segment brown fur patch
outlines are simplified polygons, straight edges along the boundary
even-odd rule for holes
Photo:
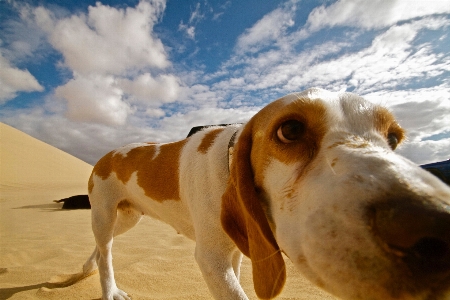
[[[257,186],[261,187],[264,181],[263,174],[265,174],[264,170],[270,161],[274,158],[286,164],[289,164],[301,161],[306,165],[312,161],[320,148],[323,137],[328,129],[326,122],[326,108],[324,104],[318,101],[307,99],[299,99],[289,104],[280,106],[280,104],[276,105],[278,101],[274,102],[262,110],[264,113],[259,116],[253,131],[253,144],[251,156],[252,164],[255,174],[255,181]],[[305,133],[301,138],[296,141],[287,144],[280,141],[277,135],[277,131],[280,125],[289,120],[296,120],[305,124]]]
[[[102,157],[96,164],[93,169],[93,173],[100,177],[104,180],[108,178],[112,171],[113,166],[111,162],[113,156],[113,152],[109,152],[109,153]]]
[[[160,151],[156,158],[150,161],[145,161],[140,164],[138,168],[138,183],[144,190],[147,196],[160,202],[167,200],[180,200],[179,189],[179,162],[181,151],[187,140],[183,140],[175,143],[165,144],[160,146]]]
[[[199,146],[198,147],[197,151],[203,154],[206,154],[209,149],[213,144],[218,134],[224,130],[224,128],[217,128],[207,133],[203,138]]]
[[[88,182],[88,192],[91,193],[92,193],[93,187],[94,187],[93,176],[94,172],[93,174],[92,172]]]
[[[118,203],[117,209],[123,210],[127,210],[131,208],[131,204],[126,200],[123,200]]]
[[[124,183],[128,182],[134,172],[137,172],[137,183],[144,191],[147,196],[157,201],[161,202],[167,200],[179,200],[179,159],[182,148],[186,141],[184,140],[179,142],[160,145],[159,153],[155,156],[158,145],[150,144],[147,146],[142,146],[131,149],[125,156],[120,153],[111,152],[104,156],[95,166],[93,172],[104,180],[108,178],[112,172],[116,173],[118,179]]]
[[[397,122],[392,114],[389,110],[383,107],[377,107],[374,112],[374,125],[377,130],[383,134],[383,136],[387,138],[388,134],[393,133],[396,135],[399,145],[403,141],[405,137],[405,133],[404,129],[400,127],[400,126]]]

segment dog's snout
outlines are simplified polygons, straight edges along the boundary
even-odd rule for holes
[[[403,200],[386,201],[372,207],[371,212],[372,228],[375,235],[384,249],[404,262],[412,272],[441,273],[450,271],[450,211],[441,206],[429,204],[425,201],[407,199]]]

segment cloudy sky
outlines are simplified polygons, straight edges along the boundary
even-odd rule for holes
[[[289,93],[315,86],[334,91],[348,91],[358,93],[373,102],[389,106],[408,133],[408,140],[398,151],[418,164],[450,159],[450,0],[344,0],[332,1],[292,0],[288,1],[232,0],[105,0],[101,1],[89,0],[0,0],[0,121],[10,125],[92,164],[108,151],[118,146],[137,141],[173,141],[184,137],[192,126],[208,124],[243,122],[269,102]]]

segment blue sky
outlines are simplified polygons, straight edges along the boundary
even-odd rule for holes
[[[450,1],[366,0],[313,1],[309,0],[271,1],[156,0],[124,1],[32,1],[0,0],[0,121],[10,125],[92,164],[111,149],[131,142],[144,141],[168,142],[183,138],[194,125],[242,122],[247,120],[264,105],[286,94],[315,86],[334,91],[349,91],[357,93],[373,102],[385,105],[392,110],[408,133],[408,141],[397,151],[419,164],[450,159]]]

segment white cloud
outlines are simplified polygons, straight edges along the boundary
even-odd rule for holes
[[[285,33],[288,28],[293,26],[294,22],[293,18],[296,11],[295,0],[287,3],[284,7],[280,7],[267,14],[261,19],[239,36],[236,45],[236,50],[239,52],[248,52],[246,51],[254,52],[258,51],[263,47],[280,39]]]
[[[259,90],[277,87],[287,92],[297,90],[301,87],[318,86],[334,90],[352,86],[359,93],[366,93],[384,88],[392,88],[406,83],[415,78],[427,78],[439,75],[450,68],[450,59],[444,55],[433,51],[431,44],[414,45],[418,34],[422,30],[444,29],[450,25],[450,20],[439,18],[426,18],[401,25],[391,27],[374,38],[370,46],[351,52],[352,44],[340,42],[326,42],[312,48],[297,52],[283,49],[260,52],[254,58],[233,59],[242,63],[241,76],[245,78],[245,83],[242,88],[248,90]]]
[[[0,51],[0,105],[15,97],[18,92],[22,92],[43,91],[44,89],[38,82],[34,76],[27,70],[23,70],[13,67],[7,59],[2,56]]]
[[[134,8],[119,9],[103,5],[99,2],[94,6],[90,6],[87,15],[81,14],[59,19],[55,19],[50,10],[40,7],[35,9],[36,22],[40,27],[48,32],[51,45],[63,54],[65,64],[71,69],[80,74],[96,73],[121,75],[131,71],[135,72],[149,67],[166,68],[169,64],[162,42],[152,34],[153,26],[165,9],[165,1],[140,1],[138,5]]]
[[[448,149],[450,149],[450,138],[437,141],[429,141],[413,142],[407,143],[399,148],[398,152],[402,155],[406,157],[419,164],[423,164],[446,160],[450,159]]]
[[[344,58],[340,65],[351,65],[350,73],[351,81],[355,86],[357,91],[366,93],[373,90],[379,90],[385,88],[391,88],[406,84],[414,79],[427,79],[441,74],[449,68],[450,64],[450,60],[440,54],[433,51],[429,44],[424,44],[413,46],[413,43],[419,31],[428,28],[432,20],[426,19],[399,26],[394,26],[374,39],[371,47],[353,55]],[[448,21],[443,28],[450,25]]]
[[[450,130],[450,118],[447,117],[450,115],[450,87],[447,83],[442,85],[433,87],[410,90],[388,91],[381,91],[363,95],[372,102],[385,105],[391,108],[401,124],[407,130],[410,142],[419,142],[430,136],[443,133]]]
[[[38,28],[45,33],[51,46],[62,54],[63,62],[59,62],[59,67],[64,67],[73,73],[73,78],[55,90],[55,95],[64,102],[65,114],[70,120],[80,122],[96,122],[100,124],[123,125],[133,113],[146,111],[148,115],[161,115],[157,108],[164,103],[172,102],[177,99],[182,82],[179,78],[170,73],[170,62],[161,40],[153,33],[153,27],[160,19],[165,8],[165,0],[141,0],[135,7],[119,8],[111,7],[97,2],[95,6],[89,6],[87,13],[70,14],[40,6],[35,8],[25,5],[20,9],[23,22]]]
[[[176,140],[184,138],[192,127],[204,125],[225,124],[244,122],[248,121],[259,109],[254,107],[240,107],[240,109],[211,107],[204,107],[195,110],[191,110],[185,113],[178,113],[171,116],[163,118],[160,123],[159,134],[165,140]]]
[[[202,103],[203,104],[216,106],[218,97],[217,93],[211,90],[209,86],[200,84],[196,84],[192,86],[184,89],[184,99],[191,102],[193,104],[191,105],[202,106]]]
[[[182,23],[184,22],[182,20],[179,25],[179,29],[180,31],[184,31],[188,37],[194,40],[195,38],[195,26]]]
[[[186,25],[183,21],[180,22],[179,27],[179,31],[184,31],[187,35],[190,38],[194,40],[195,38],[195,32],[197,23],[203,19],[204,19],[204,15],[201,12],[200,2],[198,2],[195,7],[195,10],[191,12],[191,13],[190,17]]]
[[[442,30],[450,25],[450,21],[446,18],[439,16],[414,20],[401,25],[395,25],[380,33],[373,40],[371,46],[353,51],[355,44],[345,42],[325,41],[319,45],[299,52],[295,48],[296,43],[302,42],[297,39],[298,32],[290,33],[279,29],[274,41],[266,37],[271,32],[260,29],[264,34],[258,35],[254,29],[263,28],[262,24],[270,24],[269,20],[277,20],[283,16],[279,13],[283,8],[279,8],[265,16],[260,20],[249,30],[239,37],[236,47],[247,50],[251,49],[258,52],[251,57],[239,52],[227,62],[217,74],[230,74],[233,79],[227,79],[216,84],[217,87],[241,88],[248,91],[255,91],[270,88],[275,88],[288,92],[297,90],[301,87],[318,86],[335,90],[339,90],[352,85],[356,92],[364,93],[381,88],[392,88],[402,84],[414,78],[426,78],[436,76],[449,69],[449,59],[434,51],[431,44],[414,45],[418,35],[423,29],[434,30]],[[281,46],[264,51],[264,43]],[[240,75],[243,79],[240,85],[233,84]],[[281,21],[276,23],[282,27]]]
[[[213,12],[213,15],[212,20],[215,21],[216,21],[220,20],[222,16],[225,12],[231,5],[231,1],[227,0],[226,2],[220,5],[218,9],[220,11],[218,12],[214,12],[218,10],[216,9],[212,9],[211,7],[211,12]]]
[[[82,122],[94,122],[109,125],[122,125],[126,122],[128,115],[131,111],[130,107],[127,103],[123,101],[123,91],[118,87],[113,76],[93,76],[86,77],[74,75],[76,77],[64,85],[56,88],[55,95],[60,98],[66,99],[67,103],[67,109],[66,116],[71,120]]]
[[[157,108],[158,109],[149,108],[145,111],[145,115],[151,118],[159,118],[165,116],[166,112],[165,114],[164,110]]]
[[[323,27],[341,25],[347,20],[356,26],[371,27],[362,21],[371,18],[373,10],[384,20],[388,14],[393,16],[384,21],[385,26],[394,24],[400,20],[409,20],[406,23],[392,26],[378,34],[373,40],[371,45],[362,49],[355,44],[340,40],[336,42],[332,36],[318,45],[303,42],[307,36],[304,29],[290,33],[287,28],[292,25],[295,14],[295,2],[289,2],[267,14],[239,37],[236,44],[237,53],[214,75],[218,77],[228,73],[230,77],[215,84],[214,88],[242,89],[248,91],[255,91],[267,89],[275,89],[288,92],[311,86],[321,86],[328,89],[339,90],[351,86],[360,94],[383,88],[392,88],[416,78],[427,78],[439,75],[448,70],[450,59],[434,51],[431,44],[414,45],[418,34],[424,30],[442,30],[450,25],[448,18],[429,15],[450,10],[450,8],[442,9],[441,4],[432,4],[424,10],[419,4],[414,4],[407,13],[399,14],[397,9],[407,2],[401,1],[375,1],[375,8],[371,1],[354,2],[345,0],[336,2],[328,7],[322,6],[312,11],[305,27],[312,31]],[[251,56],[245,55],[247,50],[256,53]],[[301,53],[296,47],[303,47]],[[410,20],[419,16],[423,18]],[[363,33],[358,33],[359,39]]]
[[[43,56],[41,51],[49,50],[47,49],[45,39],[45,33],[39,28],[36,25],[30,18],[31,10],[29,6],[25,5],[25,6],[16,8],[20,16],[21,17],[14,18],[7,20],[2,24],[3,26],[1,34],[4,43],[0,43],[3,47],[2,48],[3,56],[7,58],[12,63],[22,62],[29,59],[34,60],[38,59]]]
[[[189,21],[189,23],[192,23],[197,21],[203,18],[204,17],[202,13],[201,15],[200,8],[200,3],[198,2],[195,9],[191,14]]]
[[[161,105],[159,104],[176,101],[179,95],[180,85],[179,80],[176,76],[163,74],[154,78],[150,73],[145,73],[136,77],[132,80],[126,79],[119,79],[118,84],[122,87],[123,91],[131,96],[131,98],[139,102],[154,106]]]
[[[311,31],[316,31],[322,28],[337,26],[348,26],[359,27],[367,29],[381,28],[393,25],[400,21],[408,20],[435,14],[442,14],[450,12],[450,6],[448,1],[421,1],[399,0],[392,0],[388,1],[382,0],[373,0],[369,1],[363,0],[340,0],[328,6],[323,5],[314,9],[308,17],[307,26]]]
[[[450,99],[450,87],[448,84],[449,83],[427,88],[422,88],[410,90],[404,90],[392,91],[382,90],[365,94],[365,98],[366,97],[373,102],[385,105],[392,108],[392,107],[413,101],[413,102],[420,103],[424,101],[436,101],[440,103],[446,103],[449,101],[444,101]]]
[[[74,78],[65,84],[55,89],[55,95],[60,99],[64,99],[67,104],[65,114],[71,120],[81,122],[91,122],[109,125],[124,125],[129,117],[138,110],[142,110],[146,111],[146,116],[157,117],[164,116],[164,113],[158,107],[165,103],[173,102],[177,100],[181,89],[178,77],[171,75],[164,74],[154,77],[149,73],[142,74],[132,79],[122,78],[111,75],[105,75],[93,74],[85,76],[75,73]]]

